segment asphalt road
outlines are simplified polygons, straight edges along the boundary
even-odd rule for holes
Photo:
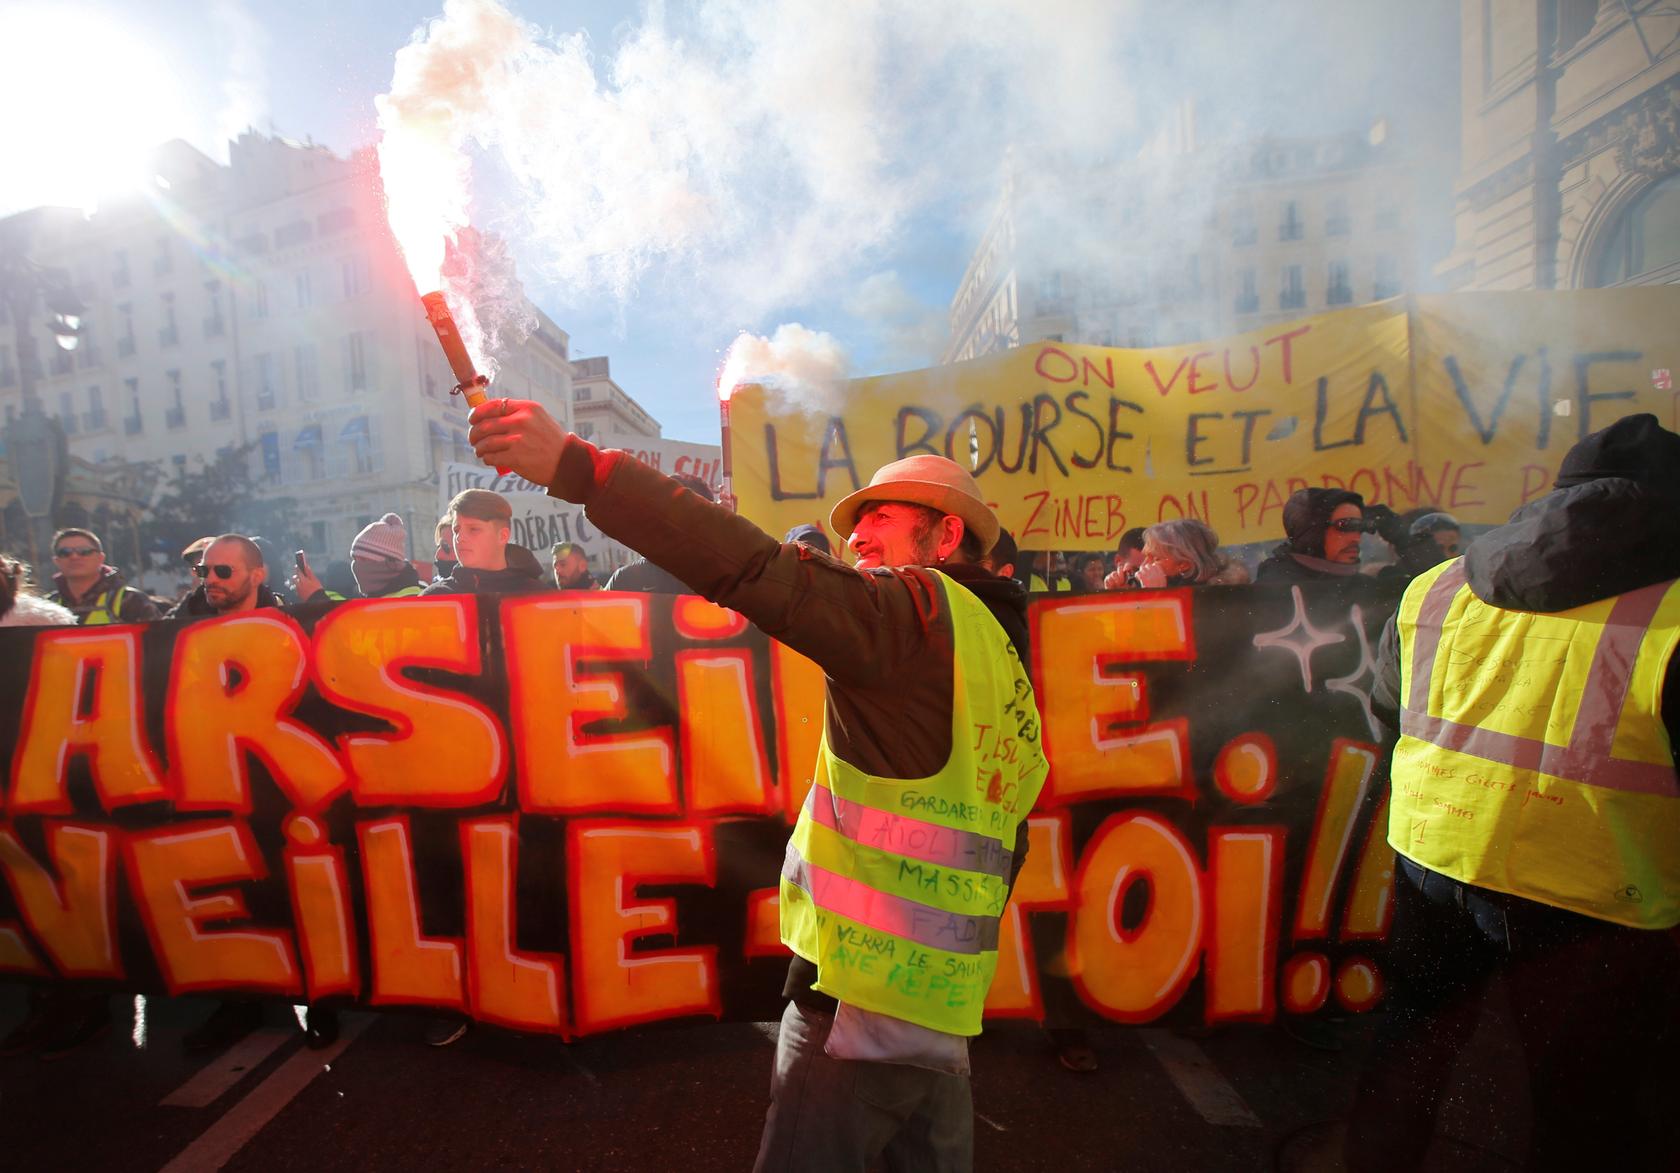
[[[54,1062],[26,1055],[0,1059],[0,1165],[11,1169],[411,1171],[423,1169],[738,1170],[750,1169],[763,1116],[776,1027],[772,1024],[693,1025],[645,1029],[572,1043],[478,1029],[450,1048],[432,1049],[421,1040],[422,1019],[407,1014],[346,1013],[341,1044],[325,1053],[308,1051],[287,1007],[270,1007],[266,1029],[223,1055],[188,1059],[179,1040],[209,1012],[204,1000],[148,1000],[140,1046],[127,1000],[113,1000],[117,1019],[108,1035]],[[1208,1033],[1106,1026],[1092,1033],[1101,1069],[1080,1075],[1059,1068],[1042,1032],[1026,1024],[991,1028],[973,1048],[978,1170],[1242,1170],[1335,1168],[1323,1159],[1335,1137],[1317,1123],[1338,1117],[1348,1105],[1370,1033],[1369,1017],[1347,1021],[1334,1031],[1341,1050],[1316,1050],[1275,1027],[1239,1027]],[[1495,1108],[1523,1098],[1508,1073],[1519,1069],[1491,1038],[1478,1038],[1449,1095],[1432,1167],[1449,1170],[1515,1168],[1526,1142],[1520,1112],[1509,1130],[1489,1125]],[[0,994],[0,1030],[23,1017],[23,998],[15,987]]]

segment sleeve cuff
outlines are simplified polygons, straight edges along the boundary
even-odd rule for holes
[[[603,451],[572,433],[564,439],[554,478],[547,490],[549,496],[579,504],[586,504],[596,488],[605,482],[621,454],[614,451]]]

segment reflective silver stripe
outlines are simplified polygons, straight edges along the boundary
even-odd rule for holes
[[[1419,609],[1416,621],[1410,685],[1404,704],[1419,713],[1427,712],[1431,679],[1440,644],[1444,619],[1458,591],[1466,583],[1466,572],[1463,557],[1448,566],[1428,589]],[[1424,632],[1430,633],[1429,639],[1421,638]]]
[[[1427,713],[1429,680],[1442,638],[1444,615],[1463,580],[1462,569],[1442,601],[1437,595],[1453,571],[1445,572],[1429,590],[1418,618],[1407,707],[1401,713],[1401,732],[1436,746],[1502,764],[1605,789],[1680,797],[1680,777],[1672,765],[1616,759],[1610,754],[1640,646],[1670,584],[1660,583],[1619,596],[1604,623],[1583,688],[1569,744],[1562,746],[1452,721]]]
[[[944,867],[958,868],[1005,879],[1009,878],[1013,854],[997,839],[974,832],[963,831],[882,810],[840,797],[818,782],[807,795],[806,808],[813,821],[859,844]]]
[[[790,839],[781,876],[807,893],[817,907],[880,932],[948,952],[973,955],[997,950],[999,918],[959,914],[879,891],[861,882],[809,863],[802,857]]]

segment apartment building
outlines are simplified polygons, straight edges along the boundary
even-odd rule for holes
[[[1152,347],[1219,337],[1278,321],[1395,296],[1415,286],[1417,196],[1403,159],[1381,123],[1368,132],[1304,139],[1265,139],[1235,148],[1198,147],[1189,129],[1132,158],[1090,170],[1031,173],[1016,168],[1006,179],[996,209],[950,304],[950,338],[942,360],[953,362],[1037,341],[1052,340],[1121,347]]]
[[[572,365],[573,412],[577,434],[586,439],[598,439],[603,436],[659,438],[661,434],[660,423],[612,379],[609,359],[606,355],[576,359]]]
[[[68,271],[83,307],[81,342],[73,353],[53,346],[44,321],[32,322],[43,367],[36,391],[67,436],[72,465],[154,465],[168,477],[226,449],[251,446],[251,476],[263,493],[296,499],[301,531],[291,536],[320,558],[344,558],[354,532],[389,510],[406,518],[419,557],[429,557],[440,464],[468,458],[466,411],[383,220],[371,151],[343,159],[323,148],[248,132],[232,143],[225,167],[178,141],[158,151],[155,180],[144,195],[94,214],[44,216],[29,249],[34,262]],[[536,399],[570,425],[571,367],[567,334],[532,306],[536,327],[524,344],[503,357],[495,386],[510,395]],[[9,421],[23,405],[11,342],[0,341],[0,410]]]

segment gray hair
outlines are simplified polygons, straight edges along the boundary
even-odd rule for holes
[[[1216,532],[1204,522],[1194,518],[1183,518],[1162,522],[1147,528],[1144,535],[1146,542],[1152,543],[1166,556],[1189,563],[1193,568],[1193,582],[1205,583],[1221,570],[1222,563],[1218,553],[1219,540]]]

